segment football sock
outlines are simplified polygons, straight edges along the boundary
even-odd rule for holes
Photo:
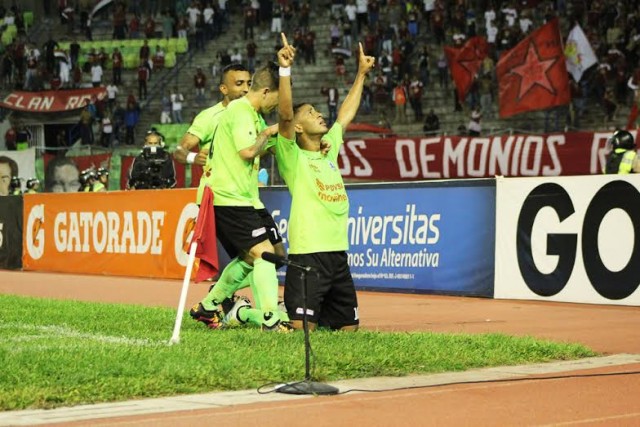
[[[252,270],[251,266],[239,258],[234,258],[223,271],[220,277],[214,286],[201,303],[205,310],[216,310],[218,305],[226,298],[231,296],[241,283],[242,283]]]

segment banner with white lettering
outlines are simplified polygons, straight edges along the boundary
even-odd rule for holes
[[[514,178],[497,180],[496,244],[495,298],[538,300],[640,306],[640,175],[599,175],[593,176],[545,178]]]
[[[350,179],[371,179],[385,181],[393,181],[456,178],[478,178],[500,176],[550,176],[599,174],[604,166],[607,149],[606,143],[612,132],[576,132],[572,133],[541,135],[509,135],[478,137],[440,136],[417,138],[349,139],[341,148],[339,163],[343,177]]]
[[[103,86],[98,88],[93,88],[31,92],[27,91],[14,91],[5,96],[4,100],[0,101],[0,107],[19,111],[43,113],[69,111],[83,108],[94,96],[97,100],[106,98],[106,90]]]
[[[355,284],[359,289],[396,290],[425,293],[491,297],[493,293],[495,237],[495,180],[466,180],[411,183],[347,185],[350,204],[348,225],[349,251],[349,263]],[[288,219],[290,211],[290,197],[286,188],[268,187],[261,190],[261,198],[271,213],[288,248]],[[278,273],[282,283],[285,272],[279,269]]]
[[[24,198],[23,266],[25,270],[53,271],[73,273],[165,278],[183,278],[188,257],[186,252],[192,236],[198,211],[195,201],[196,191],[192,189],[175,190],[140,190],[128,192],[74,193],[59,194],[47,193],[36,194]]]

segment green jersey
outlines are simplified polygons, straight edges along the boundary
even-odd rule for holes
[[[200,112],[195,118],[187,132],[195,136],[200,140],[199,145],[200,151],[210,144],[215,133],[222,113],[226,108],[221,101],[219,103]],[[203,167],[203,173],[201,177],[197,193],[196,203],[200,205],[203,195],[204,189],[207,185],[211,187],[213,178],[213,167],[212,156],[209,154],[206,163]],[[214,146],[209,146],[210,154],[212,151]]]
[[[258,187],[258,176],[260,161],[260,157],[256,156],[252,161],[246,161],[241,158],[238,152],[255,144],[258,134],[267,127],[264,119],[252,106],[247,98],[244,97],[231,102],[221,116],[215,138],[215,148],[213,152],[213,170],[212,187],[214,194],[214,206],[252,206],[257,209],[265,208],[259,198]]]
[[[331,144],[330,152],[325,156],[320,152],[313,152],[300,149],[294,141],[279,136],[276,146],[276,156],[279,172],[287,184],[292,198],[291,210],[289,220],[289,254],[300,254],[339,251],[346,251],[348,247],[347,227],[349,208],[348,198],[337,162],[339,150],[343,142],[341,125],[336,122],[322,139]]]

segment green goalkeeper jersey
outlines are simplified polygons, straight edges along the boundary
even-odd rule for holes
[[[221,101],[219,103],[200,112],[195,118],[187,132],[195,136],[200,139],[199,147],[201,150],[207,146],[210,153],[204,166],[197,193],[196,203],[200,205],[203,195],[204,189],[207,185],[211,187],[213,179],[213,165],[212,156],[213,146],[211,143],[216,131],[222,113],[226,108]]]
[[[288,252],[292,254],[303,254],[323,252],[344,251],[348,249],[347,227],[349,208],[348,198],[337,162],[339,150],[343,142],[342,127],[336,122],[322,139],[331,144],[331,149],[326,156],[319,152],[313,152],[300,149],[295,141],[279,136],[276,146],[276,156],[280,174],[287,184],[292,198],[288,229],[289,247]]]
[[[211,186],[214,193],[214,206],[252,206],[257,209],[265,208],[259,198],[258,187],[258,177],[260,161],[260,157],[256,156],[252,161],[244,161],[238,152],[255,144],[258,134],[267,127],[263,118],[252,106],[247,98],[240,98],[229,103],[225,112],[221,115],[218,127],[216,132],[212,162],[213,169]]]

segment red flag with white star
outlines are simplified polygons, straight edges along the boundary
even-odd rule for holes
[[[445,46],[444,50],[450,69],[451,74],[457,89],[458,99],[463,102],[472,85],[473,80],[480,70],[482,62],[488,53],[488,43],[484,37],[477,36],[471,38],[460,48]]]
[[[567,104],[571,101],[568,75],[559,28],[558,20],[555,18],[532,33],[512,49],[508,51],[500,57],[496,69],[499,86],[499,103],[500,117],[509,117],[524,112],[544,109]]]

